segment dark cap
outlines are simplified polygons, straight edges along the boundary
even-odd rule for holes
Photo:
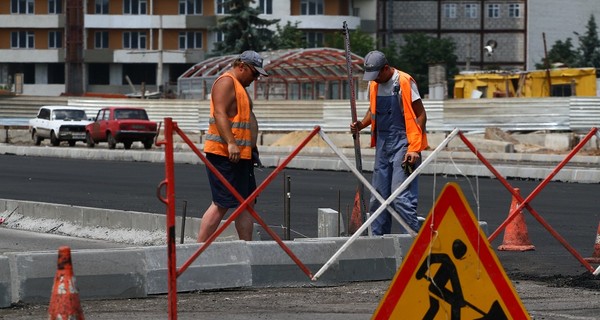
[[[374,50],[368,53],[365,57],[364,62],[364,66],[365,72],[363,76],[363,80],[371,81],[376,79],[380,71],[388,62],[385,56],[382,52]]]
[[[268,74],[263,68],[263,58],[256,52],[252,50],[247,50],[242,53],[239,57],[240,60],[245,63],[249,65],[251,65],[263,76],[268,76]]]

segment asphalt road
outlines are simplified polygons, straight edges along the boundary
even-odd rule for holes
[[[0,194],[3,198],[156,213],[164,213],[166,208],[156,197],[156,188],[165,175],[163,163],[105,161],[0,155],[1,179]],[[351,210],[356,188],[356,179],[348,172],[292,170],[285,169],[261,194],[256,208],[261,217],[279,233],[283,224],[284,200],[283,186],[287,175],[291,184],[291,221],[292,237],[317,237],[317,208],[327,207],[341,210],[344,214]],[[589,256],[592,252],[600,216],[596,201],[600,185],[550,182],[531,203],[534,209],[572,246],[583,256]],[[420,215],[425,216],[444,185],[451,181],[459,183],[475,214],[488,223],[489,233],[495,230],[507,216],[512,197],[496,179],[484,178],[422,175],[419,180],[420,198]],[[533,278],[562,275],[578,275],[586,271],[572,255],[536,221],[525,211],[525,218],[531,241],[536,247],[536,251],[524,252],[497,252],[507,272]],[[179,215],[182,211],[183,202],[187,201],[187,216],[200,217],[210,202],[210,191],[206,178],[205,167],[201,165],[177,164],[175,169],[176,193]],[[520,180],[510,180],[511,185],[520,188],[524,198],[537,187],[540,181]],[[273,170],[265,168],[257,171],[257,178],[260,184]],[[495,248],[502,243],[502,234],[491,243]]]

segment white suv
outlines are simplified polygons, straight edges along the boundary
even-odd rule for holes
[[[85,126],[90,123],[84,110],[80,108],[65,106],[42,106],[39,110],[36,118],[29,120],[29,128],[31,136],[34,141],[35,145],[40,145],[44,139],[50,139],[52,145],[57,146],[63,141],[68,141],[69,146],[74,146],[77,141],[85,141]]]

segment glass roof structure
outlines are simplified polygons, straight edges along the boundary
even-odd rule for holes
[[[308,49],[295,49],[260,52],[264,60],[263,65],[270,77],[261,77],[252,83],[247,89],[253,99],[280,100],[348,99],[350,99],[348,80],[347,64],[344,50],[331,48],[312,48]],[[209,58],[193,66],[178,78],[178,97],[185,99],[209,99],[210,91],[215,80],[223,73],[228,70],[238,55],[232,55]],[[352,72],[355,88],[358,88],[358,82],[364,73],[363,66],[363,58],[355,54],[351,54]]]

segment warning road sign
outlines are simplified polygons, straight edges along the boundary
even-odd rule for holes
[[[524,307],[494,252],[480,228],[458,184],[450,183],[445,186],[428,216],[383,299],[374,314],[372,319],[530,319]]]

